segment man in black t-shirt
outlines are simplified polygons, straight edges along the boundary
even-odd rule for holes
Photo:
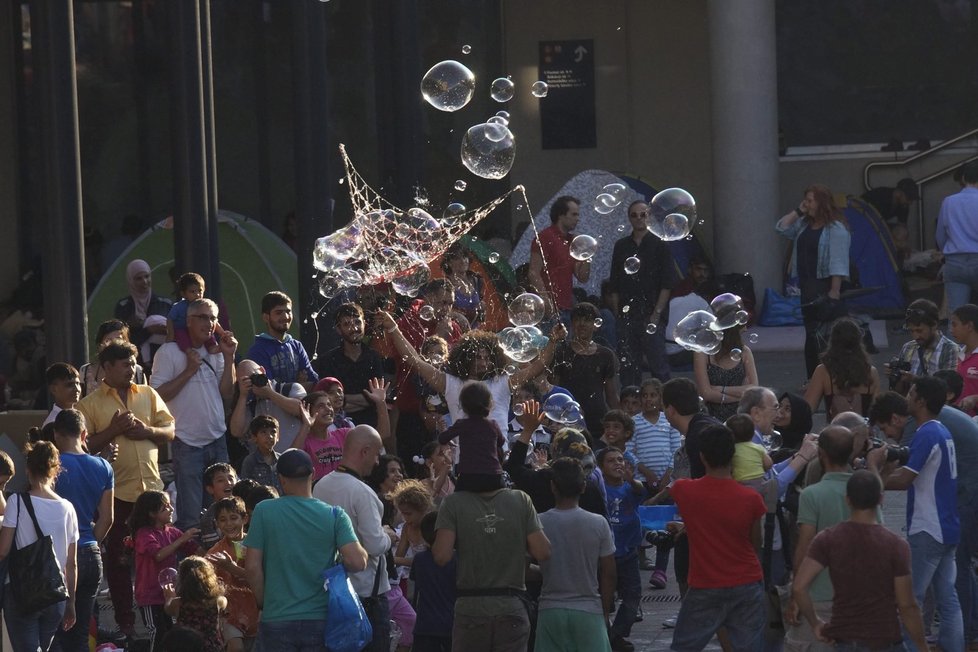
[[[335,329],[342,341],[341,345],[328,353],[325,357],[320,368],[321,376],[333,376],[342,382],[345,393],[345,414],[356,424],[364,424],[377,427],[377,413],[373,403],[364,396],[363,391],[368,389],[368,383],[371,378],[383,377],[383,362],[379,354],[372,349],[363,345],[365,325],[364,315],[360,306],[355,303],[345,303],[338,307],[335,316]]]

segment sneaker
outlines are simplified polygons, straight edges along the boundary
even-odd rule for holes
[[[677,617],[673,617],[667,619],[662,622],[662,628],[675,628],[677,621]]]
[[[611,644],[611,649],[616,652],[634,652],[635,648],[634,644],[625,638],[619,635],[612,639]]]
[[[665,572],[661,570],[657,570],[652,573],[649,583],[653,589],[660,590],[665,588],[667,583],[667,577]]]
[[[655,569],[655,565],[653,561],[647,559],[640,561],[640,566],[641,570],[646,571],[653,570]]]

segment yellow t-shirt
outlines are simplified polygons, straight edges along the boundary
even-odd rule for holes
[[[131,411],[135,416],[150,427],[165,427],[173,424],[174,420],[160,396],[151,386],[132,384],[129,388],[128,405],[123,403],[116,390],[103,383],[97,390],[83,398],[75,408],[84,415],[89,433],[97,433],[107,428],[117,410]],[[134,440],[120,435],[113,440],[119,447],[117,459],[112,464],[115,476],[115,498],[125,502],[135,502],[138,496],[145,491],[164,489],[158,466],[158,446],[151,440]]]
[[[764,447],[752,442],[737,442],[735,446],[735,453],[733,459],[733,476],[736,481],[741,482],[762,477],[765,472],[763,465],[764,458],[766,451]]]

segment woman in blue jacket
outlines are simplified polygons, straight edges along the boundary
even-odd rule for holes
[[[818,363],[819,352],[815,332],[819,324],[817,306],[805,306],[820,296],[839,301],[842,282],[849,278],[849,253],[851,238],[844,216],[835,204],[831,191],[825,185],[815,184],[805,189],[804,198],[797,208],[780,218],[776,225],[777,232],[794,241],[789,276],[798,278],[801,291],[802,312],[806,334],[805,349],[805,360],[808,379],[812,375]]]

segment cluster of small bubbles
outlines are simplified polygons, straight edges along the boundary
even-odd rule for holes
[[[649,230],[656,236],[665,241],[673,241],[682,239],[689,236],[692,225],[696,223],[696,212],[695,201],[691,194],[680,188],[668,188],[656,194],[649,203]]]
[[[593,324],[595,328],[600,328],[603,324],[603,319],[601,318],[595,318]]]
[[[510,376],[514,375],[517,371],[516,365],[511,364],[505,365],[503,370],[506,375]]]
[[[445,209],[443,213],[442,222],[444,225],[449,227],[454,226],[465,212],[466,208],[463,204],[456,202],[451,202]]]
[[[641,260],[636,256],[629,256],[625,261],[624,266],[624,270],[627,274],[631,275],[637,273],[641,267]]]
[[[569,253],[572,258],[579,261],[589,261],[596,254],[598,247],[598,243],[596,239],[589,235],[584,234],[580,234],[573,239],[570,245]]]
[[[435,317],[435,309],[429,304],[425,304],[420,308],[419,313],[420,318],[425,321],[432,321]]]
[[[734,362],[740,362],[742,359],[742,350],[738,348],[732,348],[729,354],[730,358]]]
[[[510,78],[501,77],[492,81],[490,89],[491,98],[497,102],[507,102],[513,98],[515,91],[515,86]]]
[[[480,177],[490,179],[501,179],[509,173],[515,159],[515,139],[511,131],[505,126],[498,124],[482,123],[469,128],[463,138],[461,146],[461,159],[467,170]]]
[[[715,319],[713,314],[705,310],[696,310],[691,312],[677,323],[673,332],[673,341],[690,351],[712,354],[718,352],[723,334],[714,329]]]
[[[460,179],[455,181],[454,187],[456,191],[463,192],[467,189],[467,182]]]
[[[544,300],[539,296],[533,293],[522,293],[510,302],[508,309],[509,321],[515,326],[534,326],[544,319],[545,307]]]
[[[434,65],[424,76],[421,82],[421,91],[425,100],[435,108],[447,112],[454,112],[464,107],[472,99],[475,89],[475,76],[465,65],[453,60],[446,60]]]
[[[652,335],[656,333],[658,329],[657,323],[651,322],[646,326],[646,333],[650,335]]]
[[[498,263],[500,259],[500,254],[496,252],[493,252],[489,254],[488,258],[488,262],[492,264]]]
[[[712,326],[713,329],[718,331],[742,325],[747,322],[749,315],[744,309],[743,300],[738,295],[731,293],[723,293],[716,296],[710,303],[710,309],[717,319]]]
[[[466,44],[462,46],[461,50],[463,54],[467,55],[471,53],[472,49],[470,45]]]
[[[534,97],[541,98],[546,97],[548,93],[549,89],[548,84],[543,81],[537,81],[532,84],[531,88],[531,92]]]
[[[750,344],[756,344],[759,340],[760,339],[758,334],[756,333],[750,333],[747,339]]]
[[[621,309],[621,310],[623,314],[627,314],[630,310],[630,305],[625,304]]]
[[[546,337],[534,326],[506,327],[496,335],[501,348],[506,356],[519,363],[525,363],[530,361],[538,355],[541,347],[546,345]]]
[[[521,402],[513,406],[513,412],[516,417],[523,416],[525,412],[524,406]]]

